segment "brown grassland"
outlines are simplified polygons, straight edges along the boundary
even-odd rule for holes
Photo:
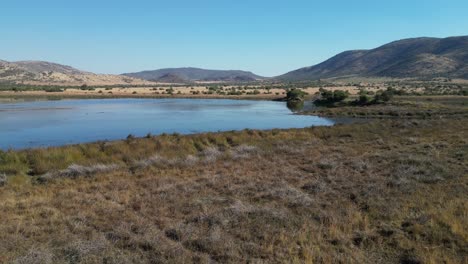
[[[145,87],[97,88],[90,90],[82,90],[78,88],[68,88],[62,91],[29,90],[23,91],[0,90],[0,98],[29,98],[46,97],[69,98],[117,98],[121,97],[152,98],[218,98],[241,99],[279,99],[285,97],[286,91],[284,88],[274,88],[270,89],[258,88],[255,86],[249,86],[241,93],[237,86],[229,86],[217,88],[217,92],[210,92],[209,86],[201,85],[196,86],[166,87]],[[359,92],[358,88],[351,86],[337,86],[335,87],[326,87],[330,90],[346,90],[351,94],[355,94]],[[313,95],[319,91],[319,87],[309,87],[301,89],[311,95]],[[233,89],[240,94],[226,94]],[[378,90],[376,87],[368,90]],[[252,95],[252,91],[258,92]]]
[[[262,131],[250,130],[192,135],[165,135],[106,142],[40,149],[0,152],[0,217],[0,263],[292,263],[468,263],[468,128],[466,99],[426,98],[413,99],[409,97],[384,106],[327,109],[324,115],[356,115],[360,111],[366,111],[365,116],[396,116],[405,118],[374,119],[364,123],[298,129]],[[383,114],[397,109],[401,115]]]

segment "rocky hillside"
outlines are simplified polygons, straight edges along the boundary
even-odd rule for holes
[[[284,80],[310,80],[323,78],[344,77],[393,77],[398,78],[417,77],[442,77],[461,78],[468,79],[468,36],[461,37],[437,38],[420,38],[406,39],[393,42],[371,50],[358,50],[346,51],[335,56],[326,61],[314,66],[302,68],[277,77],[277,79]]]
[[[0,82],[8,82],[28,84],[39,85],[65,85],[76,86],[85,84],[90,85],[136,85],[148,83],[146,81],[126,76],[103,74],[96,74],[79,70],[69,66],[49,62],[39,61],[29,61],[9,62],[0,60]]]

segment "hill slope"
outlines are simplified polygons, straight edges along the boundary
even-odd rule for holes
[[[122,75],[152,81],[161,81],[171,79],[183,80],[188,81],[253,81],[257,80],[264,79],[264,77],[259,76],[247,71],[233,70],[209,70],[197,68],[171,68],[147,71],[138,72],[134,73],[126,73]],[[171,76],[171,78],[166,78],[167,76]]]
[[[51,71],[66,74],[86,74],[89,72],[85,72],[74,68],[70,66],[49,62],[41,61],[18,61],[13,63],[29,71],[34,73],[49,72]]]
[[[468,36],[461,37],[437,38],[420,38],[406,39],[393,42],[371,50],[358,50],[346,51],[335,56],[326,61],[314,66],[302,68],[277,77],[277,79],[284,80],[310,80],[322,78],[343,77],[350,76],[373,77],[394,77],[398,78],[413,77],[444,77],[463,78],[468,79]]]
[[[75,86],[84,84],[91,85],[135,85],[147,83],[145,81],[125,76],[105,74],[96,74],[79,70],[72,67],[55,63],[42,61],[29,61],[9,62],[0,60],[0,82],[8,82],[29,84],[38,85],[52,85]]]

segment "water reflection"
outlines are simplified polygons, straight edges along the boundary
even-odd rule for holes
[[[304,108],[304,101],[288,101],[287,104],[288,109],[292,111],[293,112],[299,112],[303,110]]]
[[[281,102],[245,100],[207,99],[83,99],[79,100],[0,102],[0,149],[51,146],[106,140],[124,139],[129,134],[143,136],[149,133],[156,135],[164,133],[178,133],[182,134],[250,129],[299,128],[312,126],[333,125],[335,121],[315,116],[295,115],[291,111],[295,112],[299,111],[304,107],[304,103],[288,104]]]

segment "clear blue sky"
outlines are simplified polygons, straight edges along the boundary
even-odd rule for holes
[[[190,66],[214,69],[243,69],[267,76],[278,75],[297,68],[318,63],[344,50],[372,48],[397,39],[422,36],[441,37],[460,35],[468,35],[468,0],[408,0],[378,1],[348,0],[344,1],[330,0],[325,1],[303,0],[266,1],[262,0],[191,0],[151,1],[136,0],[130,1],[82,0],[76,1],[56,0],[3,1],[0,5],[0,60],[46,60],[70,65],[80,69],[101,73],[119,73],[161,68]]]

